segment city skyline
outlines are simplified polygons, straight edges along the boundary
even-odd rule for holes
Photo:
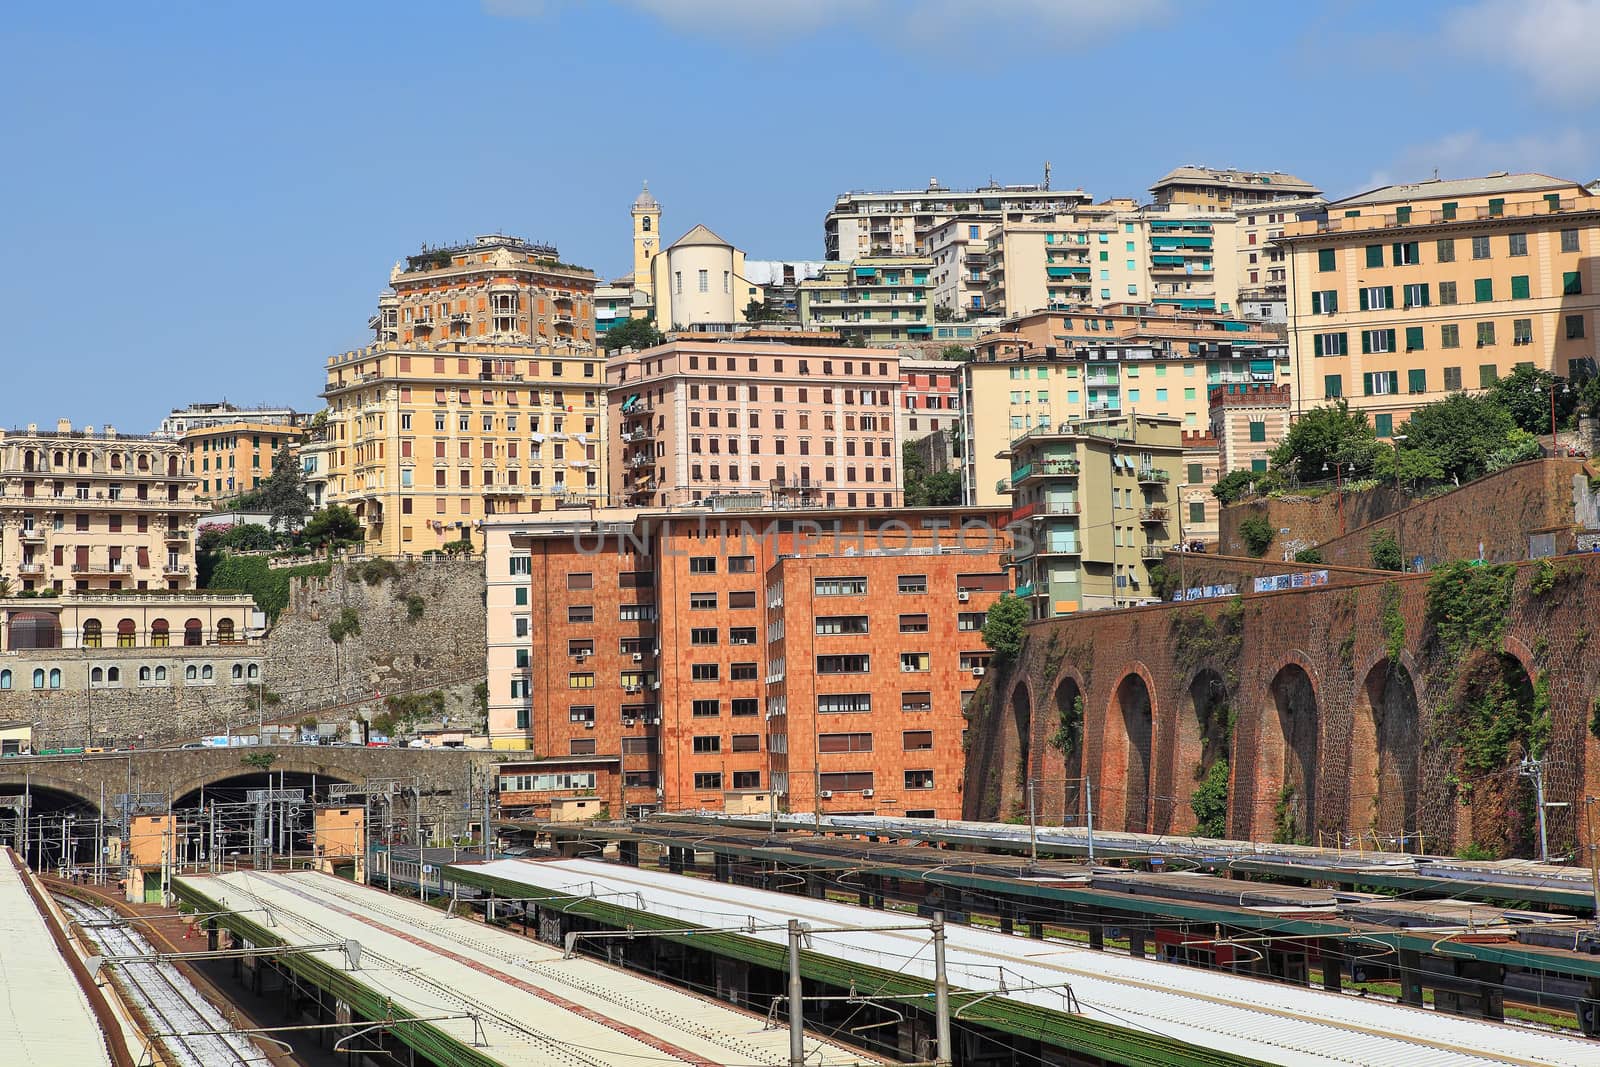
[[[823,215],[847,189],[1038,182],[1049,160],[1055,187],[1146,198],[1149,184],[1182,163],[1287,171],[1342,197],[1388,181],[1536,169],[1584,182],[1600,170],[1600,153],[1580,136],[1598,77],[1575,60],[1600,31],[1600,5],[1588,0],[1416,4],[1397,12],[1364,1],[1265,20],[1247,4],[1089,3],[1065,6],[1015,0],[982,6],[880,2],[812,4],[798,15],[725,2],[494,0],[476,5],[349,5],[298,23],[285,10],[131,13],[90,3],[70,22],[46,8],[22,12],[13,23],[14,60],[0,77],[17,107],[5,121],[11,144],[25,146],[2,177],[13,255],[4,266],[11,387],[0,401],[0,425],[73,421],[147,432],[172,406],[220,398],[314,409],[324,359],[371,340],[364,326],[394,262],[419,249],[499,230],[558,244],[563,258],[611,278],[629,269],[628,205],[645,179],[664,206],[664,240],[705,222],[755,258],[821,259]],[[64,282],[88,256],[132,269],[128,281],[63,310]],[[1223,106],[1195,115],[1191,90],[1207,81]],[[1243,67],[1207,62],[1207,49],[1251,50]],[[1070,109],[1058,101],[1063,69],[1082,87]],[[77,374],[72,397],[53,395],[64,363]],[[443,35],[446,51],[420,51]]]

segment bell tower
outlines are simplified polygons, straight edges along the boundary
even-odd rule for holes
[[[634,253],[633,269],[634,287],[644,292],[653,306],[654,300],[652,277],[652,263],[661,246],[660,236],[661,206],[651,194],[646,181],[642,191],[633,203],[632,209]]]

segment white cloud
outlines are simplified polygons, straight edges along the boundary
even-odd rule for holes
[[[1498,171],[1519,172],[1539,172],[1577,181],[1587,181],[1597,165],[1596,154],[1588,137],[1574,129],[1544,134],[1528,134],[1505,140],[1490,140],[1476,129],[1455,132],[1406,150],[1384,167],[1373,172],[1357,192],[1388,184],[1415,182],[1437,176],[1444,179],[1480,176]]]
[[[1450,16],[1446,29],[1447,40],[1459,51],[1507,65],[1529,79],[1544,95],[1578,106],[1588,106],[1591,94],[1600,89],[1600,63],[1595,62],[1600,50],[1600,0],[1481,0]]]
[[[1173,10],[1173,0],[895,0],[611,0],[614,4],[652,17],[680,32],[702,36],[776,41],[829,29],[846,29],[867,34],[891,44],[898,42],[960,41],[966,34],[977,31],[1015,35],[1015,39],[1057,41],[1083,35],[1112,33],[1161,18]],[[505,17],[540,17],[555,12],[570,0],[481,0],[486,14]]]

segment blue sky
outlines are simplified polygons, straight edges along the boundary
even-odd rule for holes
[[[315,407],[325,356],[367,341],[366,320],[395,260],[420,247],[499,229],[559,244],[564,258],[615,276],[630,265],[628,206],[644,178],[664,204],[670,237],[702,221],[759,258],[820,258],[822,215],[842,189],[1035,181],[1049,159],[1056,187],[1080,186],[1096,196],[1139,195],[1168,168],[1185,162],[1292,171],[1339,196],[1387,181],[1535,168],[1586,181],[1600,174],[1600,145],[1593,137],[1600,86],[1600,0],[1491,0],[1291,4],[1182,0],[480,0],[19,4],[9,15],[0,114],[0,358],[0,425],[73,421],[148,431],[171,405],[214,399]]]

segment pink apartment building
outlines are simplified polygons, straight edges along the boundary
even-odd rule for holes
[[[900,474],[900,363],[896,350],[809,346],[734,339],[720,342],[674,341],[644,351],[611,356],[607,365],[608,401],[614,430],[609,443],[615,497],[631,506],[685,505],[715,499],[737,506],[897,507],[903,502]]]

